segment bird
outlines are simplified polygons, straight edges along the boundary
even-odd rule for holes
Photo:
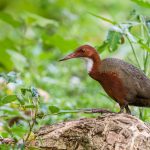
[[[131,112],[129,106],[148,107],[150,107],[150,80],[144,73],[144,72],[133,65],[120,59],[116,58],[106,58],[102,60],[99,55],[98,51],[93,46],[89,45],[83,45],[79,47],[75,50],[75,51],[61,59],[59,61],[63,61],[74,58],[81,58],[85,60],[86,62],[86,66],[89,76],[100,83],[104,90],[108,95],[109,96],[119,104],[120,108],[120,109],[119,113],[123,113],[125,109],[127,114],[131,114]]]

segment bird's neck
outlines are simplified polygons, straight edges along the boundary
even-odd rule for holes
[[[86,63],[86,67],[89,74],[92,72],[94,72],[98,71],[101,63],[101,60],[99,54],[98,53],[94,55],[90,58],[85,58]]]

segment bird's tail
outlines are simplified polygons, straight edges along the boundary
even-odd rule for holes
[[[136,99],[136,102],[135,100],[133,104],[130,104],[134,106],[145,107],[150,107],[150,99],[144,99],[140,98],[142,99]]]

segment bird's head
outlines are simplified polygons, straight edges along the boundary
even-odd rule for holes
[[[97,55],[97,53],[94,47],[93,47],[89,45],[83,45],[79,47],[74,51],[74,52],[66,56],[62,59],[60,59],[60,61],[69,60],[67,59],[76,58],[83,58],[81,57],[86,58],[91,58],[92,60],[92,58],[96,53]]]

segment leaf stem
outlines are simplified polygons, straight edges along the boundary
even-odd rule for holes
[[[107,18],[97,15],[93,13],[90,12],[88,13],[102,20],[114,25],[118,23]]]
[[[149,56],[149,52],[147,51],[146,50],[146,55],[144,61],[144,73],[147,74],[147,65]]]

